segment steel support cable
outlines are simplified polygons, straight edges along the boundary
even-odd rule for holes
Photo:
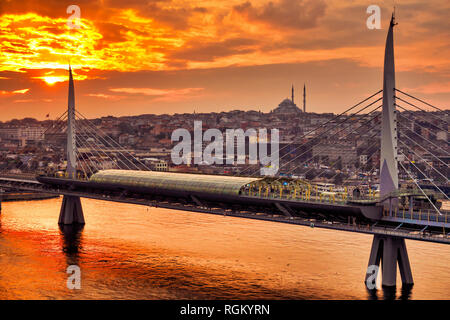
[[[90,121],[80,114],[83,118],[81,118],[77,121],[80,121],[89,132],[93,133],[96,138],[96,140],[102,142],[108,149],[108,147],[112,149],[117,148],[112,145],[111,142],[107,141],[105,138],[106,137],[108,138],[120,148],[123,149],[123,147],[121,146],[107,135],[105,133],[105,137],[97,133],[97,131],[102,131],[98,128],[97,128],[90,123]],[[116,152],[124,157],[123,158],[127,161],[134,167],[138,169],[139,169],[136,165],[135,163],[134,163],[126,157],[120,151]],[[133,159],[137,160],[132,155]],[[120,162],[124,163],[122,160]]]
[[[414,117],[418,118],[420,120],[410,119],[410,118],[403,115],[401,116],[404,118],[409,120],[410,121],[421,121],[425,122],[430,125],[437,129],[444,131],[448,133],[448,130],[445,129],[440,127],[417,115],[411,112],[413,111],[409,110],[408,110],[401,106],[402,105],[394,104],[398,107],[410,114]],[[415,123],[422,128],[429,130],[430,129],[425,128],[421,125],[419,123]]]
[[[314,147],[313,142],[320,138],[329,132],[336,129],[338,125],[340,125],[344,123],[350,119],[350,117],[347,118],[347,119],[341,122],[335,126],[328,129],[304,144],[302,146],[306,144],[311,144],[311,147],[310,147],[305,151],[301,154],[290,160],[284,164],[280,165],[280,169],[284,166],[285,166],[294,161],[300,157],[305,154]],[[361,109],[357,112],[358,113],[369,107],[375,102],[379,101],[381,99],[377,99],[379,100],[373,102],[367,106]],[[381,107],[381,105],[376,108],[365,115],[366,116],[370,115],[371,114]],[[336,134],[337,134],[347,129],[352,125],[350,123],[350,126],[345,127],[341,130],[335,133]],[[259,172],[259,169],[253,172],[250,176],[252,176]],[[280,161],[288,154],[285,154],[285,155],[279,158],[279,162]],[[378,116],[379,115],[377,115],[372,118],[369,121],[373,120],[374,118]],[[299,149],[301,146],[300,146],[296,149]],[[357,128],[358,130],[361,126]]]
[[[300,164],[303,164],[308,161],[314,159],[316,156],[321,154],[325,152],[325,150],[321,151],[323,152],[320,152],[314,156],[303,162]],[[378,125],[379,124],[375,124],[371,126],[368,131],[372,130],[372,129]],[[305,175],[312,170],[316,168],[310,168],[304,173]],[[341,140],[350,134],[354,133],[352,131],[345,136],[337,140]],[[375,145],[379,141],[375,141],[368,149]],[[364,124],[363,124],[355,130],[359,129],[367,124],[367,122]],[[319,175],[310,180],[312,180],[323,174],[326,171],[324,171]],[[379,134],[377,133],[370,137],[369,139]],[[338,162],[336,161],[334,161],[332,167]],[[295,167],[294,170],[296,169]]]
[[[90,172],[92,176],[93,173],[91,169],[88,165],[84,160],[80,160],[80,165],[84,174],[84,177],[87,179],[89,177],[88,172]]]
[[[85,159],[84,156],[82,161],[84,164],[88,169],[91,174],[93,174],[97,171],[99,171],[98,166],[97,168],[97,163],[94,162],[90,157],[87,159]],[[81,157],[81,154],[80,155]]]
[[[336,129],[339,126],[350,120],[352,116],[353,116],[368,108],[374,104],[375,103],[381,100],[381,98],[380,98],[366,106],[354,113],[350,115],[344,120],[339,123],[338,123],[333,127],[329,128],[325,131],[303,144],[295,148],[294,151],[308,144],[312,144],[313,142],[314,141],[320,138],[329,132]],[[279,160],[283,160],[288,154],[284,154],[286,155],[281,156]],[[250,176],[252,176],[260,170],[258,169]],[[306,150],[306,152],[313,148],[313,146],[310,147],[310,148]],[[367,115],[373,112],[374,111],[367,113]],[[295,160],[294,158],[290,161]],[[291,162],[286,163],[287,164]],[[350,126],[346,127],[347,128]],[[339,131],[340,132],[343,130]]]
[[[426,138],[422,136],[410,128],[401,124],[400,123],[400,127],[401,127],[409,131],[410,131],[420,138],[424,140],[438,149],[442,150],[442,151],[448,155],[450,155],[449,152],[436,144],[432,142]]]
[[[411,113],[410,110],[405,109],[399,105],[397,103],[396,106],[406,111],[407,112],[399,113],[402,118],[407,120],[410,122],[414,123],[414,125],[419,127],[424,130],[430,131],[435,130],[440,130],[445,132],[449,135],[449,131],[434,124],[417,115]],[[424,122],[430,126],[432,126],[432,128],[431,129],[424,126],[420,123],[424,123]],[[409,115],[408,116],[404,115],[405,113]]]
[[[100,159],[104,157],[96,150],[96,146],[91,143],[87,141],[83,141],[77,134],[77,142],[81,147],[86,149],[86,153],[89,154],[95,158],[100,158]],[[89,157],[90,162],[93,164],[97,171],[99,171],[98,165],[97,167],[94,162]],[[100,165],[102,170],[106,168],[105,167],[103,162],[99,162],[99,166]],[[76,127],[79,128],[80,124],[76,124]],[[87,133],[83,133],[84,136]],[[110,160],[114,162],[111,158]]]
[[[438,149],[442,150],[445,154],[450,155],[446,150],[427,139],[415,132],[411,129],[399,123],[398,123],[402,129],[403,128],[404,128],[413,133],[419,137],[424,140]],[[428,149],[427,151],[429,152]],[[407,136],[406,134],[405,136]]]
[[[86,133],[87,132],[81,131],[82,135],[89,137],[84,142],[81,138],[79,132],[77,135],[77,140],[80,145],[87,150],[86,153],[88,153],[95,157],[100,159],[104,157],[97,151],[98,146],[88,141],[89,138],[93,138]],[[82,126],[80,122],[76,122],[76,127],[79,128]],[[102,169],[105,169],[104,163],[100,162]],[[112,162],[114,162],[108,155],[104,153]],[[80,130],[77,131],[80,132]]]
[[[445,119],[438,117],[431,112],[425,110],[403,99],[399,97],[395,96],[393,96],[397,99],[419,110],[423,112],[425,112],[429,114],[434,118],[447,124],[447,125],[449,124]]]
[[[340,139],[342,139],[353,133],[354,131],[359,129],[366,125],[368,123],[376,117],[373,117],[361,125],[359,127],[348,133],[343,137]],[[297,166],[292,169],[291,172],[299,167],[305,163],[313,159],[316,156],[314,156],[302,162]],[[374,128],[377,124],[375,124],[369,128],[369,131]],[[274,181],[276,182],[282,179],[284,177],[279,177],[279,178]],[[376,111],[377,109],[381,107],[380,105],[378,108],[373,110],[372,112]],[[311,170],[311,169],[315,169],[314,168],[310,168],[305,174]],[[322,154],[322,152],[318,153],[321,154]]]
[[[66,123],[64,122],[67,118],[65,116],[67,112],[64,112],[56,121],[55,119],[56,125],[56,126],[53,124],[50,126],[39,136],[40,138],[45,137],[45,134],[47,134],[53,130],[56,129],[55,132]]]
[[[368,105],[364,107],[356,112],[350,115],[344,120],[339,123],[337,123],[334,127],[330,128],[312,139],[309,141],[297,147],[294,151],[299,148],[309,143],[313,143],[311,142],[319,138],[329,132],[335,129],[339,126],[350,120],[351,118],[352,117],[363,111],[371,106],[375,103],[381,100],[383,98],[379,98]],[[279,160],[281,160],[289,154],[284,154],[286,155],[281,156]],[[367,115],[373,112],[375,110],[371,110],[373,111],[367,114]],[[351,125],[350,123],[350,126],[347,126],[347,128],[350,127]]]
[[[373,97],[379,94],[383,90],[379,90],[379,91],[358,103],[332,118],[321,124],[312,130],[311,130],[297,139],[298,140],[302,139],[306,137],[310,134],[324,127],[331,122],[335,121],[349,111],[350,111],[365,102],[369,100]],[[336,124],[336,126],[341,124],[347,121],[353,116],[360,112],[368,107],[368,106],[348,116],[344,121],[339,123],[340,124]],[[293,141],[282,147],[279,151],[280,152],[284,150],[288,147],[295,143]],[[307,142],[302,144],[294,149],[294,151],[301,147],[310,142],[310,141]],[[251,168],[247,168],[238,174],[241,175],[245,172],[249,170]],[[383,98],[380,98],[370,104],[369,106],[374,104],[374,103],[379,101]],[[280,158],[280,161],[281,159],[288,155],[286,154]],[[251,174],[252,175],[255,173]]]
[[[77,148],[78,150],[78,147],[84,148],[88,149],[87,147],[86,145],[83,145],[79,139],[76,139]],[[96,170],[99,171],[99,168],[95,162],[89,156],[89,161]],[[95,158],[96,156],[98,159],[99,155],[94,155],[91,151],[87,151],[85,152]],[[91,148],[90,147],[89,150],[91,150]],[[102,165],[101,162],[100,165]],[[78,152],[79,154],[79,151]],[[103,167],[102,168],[103,170]]]
[[[88,175],[85,168],[81,162],[80,161],[80,166],[82,173],[83,171],[83,176],[86,177],[88,177]],[[78,176],[77,177],[78,179]]]
[[[93,167],[95,171],[95,163],[92,163],[92,160],[91,159],[87,159],[90,160],[88,161],[84,158],[80,161],[84,163],[84,166],[88,169],[91,174],[91,175],[95,173],[92,169],[92,167]],[[91,162],[92,164],[90,164]]]
[[[66,116],[59,120],[58,121],[56,125],[51,127],[50,130],[46,130],[44,133],[44,135],[46,134],[53,133],[57,133],[61,128],[61,132],[66,125],[67,118],[67,114]],[[53,130],[54,129],[56,130]]]
[[[54,124],[56,122],[58,128],[60,125],[61,124],[65,124],[65,122],[67,119],[67,111],[66,111],[58,117],[51,126],[44,131],[41,135],[41,137],[44,136],[45,138],[45,134],[49,132],[48,131],[54,128]]]
[[[90,123],[89,119],[88,119],[82,114],[78,111],[75,112],[82,118],[87,121],[85,122],[95,130],[97,130],[102,133],[103,133],[106,138],[107,138],[120,149],[122,149],[122,151],[127,153],[129,155],[135,160],[139,163],[146,169],[150,171],[151,171],[151,169],[145,165],[145,164],[135,157],[127,150],[125,149],[118,143],[108,135],[102,130],[101,129],[94,126]],[[139,167],[138,170],[140,170]]]
[[[99,170],[99,169],[96,163],[92,160],[90,156],[89,157],[88,159],[91,164],[91,166],[95,168],[98,172]],[[77,145],[77,149],[78,149],[78,147],[84,148],[82,147],[84,147],[81,143],[80,141],[76,141]],[[86,153],[90,154],[92,157],[96,157],[92,152],[88,151]],[[78,153],[79,154],[80,154],[78,150],[77,151]],[[91,171],[93,174],[92,170]]]
[[[121,157],[117,157],[117,161],[118,160],[128,168],[128,170],[132,170],[124,161],[119,158]],[[113,162],[115,162],[111,157],[98,146],[101,151]],[[137,168],[136,165],[129,160],[124,157],[127,161],[128,161],[133,165],[135,169]],[[97,138],[96,140],[100,140],[100,136],[93,136]],[[86,127],[89,131],[90,129]],[[95,131],[94,134],[96,134]],[[91,144],[90,144],[91,146],[93,145]],[[81,122],[80,125],[81,127]],[[107,144],[106,147],[108,146]]]
[[[401,144],[405,146],[407,150],[411,152],[428,165],[436,172],[446,180],[448,181],[450,180],[439,171],[434,167],[433,166],[428,164],[428,162],[419,155],[413,150],[409,148],[406,144],[399,140]],[[438,158],[435,158],[438,160],[446,166],[449,167],[449,166]],[[419,146],[421,147],[420,144]],[[424,150],[426,150],[425,148]]]
[[[359,185],[360,185],[365,182],[366,179],[371,175],[374,170],[376,170],[376,167],[372,167],[371,171],[370,169],[367,175],[365,176],[364,177],[360,182],[359,180]],[[375,153],[371,154],[367,159],[367,162],[369,162],[369,160],[377,153]],[[344,180],[343,183],[344,184],[351,179],[349,178],[348,178]],[[380,141],[377,142],[380,143]]]
[[[57,124],[56,128],[52,123],[52,126],[50,126],[38,137],[44,137],[46,136],[44,135],[49,133],[49,130],[58,129],[61,127],[61,123],[57,123]],[[30,160],[34,158],[32,155],[27,161],[23,163],[17,168],[14,169],[21,170],[22,170],[25,164],[26,166]],[[66,115],[67,111],[60,115],[56,121],[60,121],[61,118],[65,115]],[[8,171],[7,167],[1,171],[2,174],[7,172]]]
[[[435,184],[434,183],[426,174],[411,161],[407,156],[402,153],[402,154],[417,170],[427,179],[436,187],[439,191],[440,192],[448,199],[446,200],[450,200],[450,198]]]
[[[90,154],[94,157],[98,159],[109,158],[109,160],[117,165],[118,163],[116,158],[116,160],[111,158],[108,154],[99,148],[99,146],[88,141],[84,141],[80,139],[79,142],[82,147],[86,149],[86,153]],[[104,170],[105,166],[103,161],[99,161],[100,166],[101,164],[101,169]],[[128,165],[124,163],[125,167],[129,168]],[[101,153],[97,150],[100,149]],[[120,170],[120,165],[119,168]]]
[[[368,120],[366,121],[357,128],[348,133],[343,137],[341,139],[346,137],[351,134],[355,131],[361,128],[369,123],[379,115],[375,115]],[[284,166],[285,166],[294,161],[306,153],[314,147],[313,145],[312,147],[307,150],[301,154],[292,159],[286,163],[282,165],[280,165],[280,169]],[[349,127],[346,127],[336,132],[335,135],[336,135],[343,131],[347,129]],[[374,112],[378,109],[382,107],[381,105],[367,114],[368,115]],[[300,166],[296,166],[293,170],[297,169]],[[370,128],[372,128],[378,124],[375,124],[375,125]],[[307,162],[305,161],[300,164]],[[312,159],[313,157],[309,158]],[[292,172],[292,168],[291,171],[289,172]]]
[[[105,167],[104,158],[108,158],[110,161],[116,165],[118,165],[118,164],[117,160],[111,158],[107,153],[102,150],[100,153],[97,149],[98,146],[86,141],[82,142],[80,140],[80,145],[87,150],[85,152],[91,154],[94,158],[99,159],[98,162],[102,170],[103,170],[107,169]],[[98,172],[100,168],[97,167]],[[129,168],[126,164],[125,167]],[[120,166],[117,167],[120,169]]]
[[[144,167],[150,171],[151,171],[149,168],[138,159],[136,158],[119,144],[111,138],[106,134],[105,135],[106,137],[112,141],[115,145],[119,147],[118,152],[120,155],[132,165],[134,166],[136,170],[141,170],[136,164],[131,161],[122,153],[120,149],[121,149],[126,152],[135,160],[139,163],[143,165]],[[99,129],[95,127],[90,123],[88,119],[84,118],[83,121],[85,121],[88,126],[87,127],[97,135],[98,139],[99,140],[103,141],[108,146],[114,147],[111,143],[106,140],[102,135],[96,134],[98,133],[93,130],[98,130],[104,133],[104,132]]]
[[[98,147],[101,152],[114,163],[118,163],[117,162],[113,160],[110,156],[99,147]],[[95,148],[96,146],[94,145],[94,149],[92,149],[93,145],[89,142],[86,140],[85,142],[90,145],[91,150],[98,151]],[[131,170],[131,168],[123,161],[119,158],[117,159],[122,162],[128,169],[129,170]],[[82,124],[80,123],[77,124],[80,126],[82,126]],[[104,165],[103,168],[104,170]]]
[[[291,173],[296,169],[305,163],[310,161],[311,160],[316,156],[321,154],[325,152],[325,149],[317,154],[302,162],[297,166],[290,170],[290,174]],[[369,123],[375,118],[377,117],[375,116],[364,123],[357,128],[347,134],[343,137],[341,139],[345,138],[349,135],[353,133],[357,130],[361,128]],[[306,151],[302,154],[295,158],[290,161],[292,161],[306,153],[314,147],[312,147]],[[377,124],[375,124],[369,128],[369,130],[373,129]],[[344,130],[348,128],[348,127],[335,133],[337,134]],[[315,168],[312,168],[307,171],[308,172]],[[289,162],[285,164],[285,165],[289,164]],[[282,167],[284,166],[280,166],[280,170]],[[372,111],[372,112],[376,110],[376,109]]]
[[[370,146],[363,150],[363,153],[369,150],[375,145],[380,143],[380,141],[376,140],[375,142],[370,145]],[[379,132],[375,133],[377,134],[372,135],[369,139],[370,140],[374,138],[375,136],[379,136]],[[323,172],[316,176],[314,179],[320,177],[326,171],[323,171]],[[340,173],[336,173],[335,175],[330,178],[330,180],[332,180]],[[371,160],[369,159],[376,153],[372,153],[368,159],[367,157],[367,161]],[[337,160],[333,162],[332,168],[334,168],[334,167],[337,162]]]
[[[77,163],[79,163],[81,168],[83,172],[85,177],[87,178],[88,176],[86,168],[86,167],[89,169],[88,171],[90,171],[92,175],[92,170],[87,165],[87,163],[85,168],[84,161],[84,159],[81,159],[81,157],[78,151],[76,149],[77,161],[78,159]]]
[[[77,166],[79,164],[81,168],[81,169],[85,175],[86,177],[86,171],[84,167],[82,161],[83,163],[82,159],[83,160],[80,154],[77,149],[78,148],[75,148],[76,162]]]
[[[84,120],[78,120],[81,127],[82,125],[86,130],[86,134],[91,133],[93,134],[93,137],[95,141],[99,141],[104,144],[104,145],[107,149],[104,150],[108,151],[108,148],[113,148],[108,141],[107,141],[99,135],[98,135],[96,131],[88,126]],[[130,163],[132,167],[137,168],[137,166],[131,161],[125,157],[119,152],[118,153],[123,156],[124,159]],[[117,157],[117,160],[121,162],[130,170],[132,169],[119,157]],[[97,147],[104,152],[102,153],[107,153],[103,151],[100,146]],[[112,158],[107,155],[110,159]]]
[[[414,178],[413,177],[411,173],[407,170],[406,169],[400,161],[399,163],[401,166],[411,179],[416,185],[422,193],[430,203],[439,215],[443,215],[442,214],[439,210],[433,203],[422,189],[418,184]]]
[[[373,171],[377,169],[377,167],[372,167],[372,168],[364,178],[360,181],[359,180],[359,185],[360,185],[365,182],[366,179],[371,175]],[[373,153],[367,158],[367,162],[369,162],[370,159],[378,153]],[[344,180],[343,184],[344,184],[351,179],[349,178],[348,178]],[[376,141],[381,144],[381,141],[382,140]],[[381,139],[381,137],[379,138]]]
[[[378,141],[376,141],[369,146],[369,147],[364,150],[365,151],[369,149],[374,146],[374,145],[378,143]],[[334,168],[338,161],[336,159],[332,164],[330,168]],[[316,176],[312,179],[310,180],[312,180],[319,177],[326,172],[324,171],[321,172],[321,173]],[[310,168],[309,170],[304,173],[305,174],[306,174],[310,171],[316,168]],[[370,139],[374,138],[373,137],[378,135],[378,133],[376,133],[376,134],[369,138]],[[370,129],[370,130],[373,129],[374,126],[373,125]],[[313,159],[315,157],[313,157],[309,159]],[[318,155],[317,153],[316,157]],[[319,153],[320,154],[323,152]]]
[[[52,125],[47,128],[40,136],[41,137],[45,136],[46,133],[51,130],[55,128],[54,123],[58,124],[57,125],[57,127],[59,127],[62,121],[63,124],[67,117],[65,117],[67,115],[67,111],[66,111],[60,115],[55,121],[54,119]],[[61,118],[63,118],[64,116],[64,119]],[[61,122],[59,122],[60,120]]]
[[[78,147],[87,149],[86,150],[85,154],[90,154],[89,161],[94,167],[97,171],[99,171],[99,167],[97,165],[91,158],[91,156],[95,158],[101,158],[101,156],[97,151],[97,154],[95,154],[91,151],[96,149],[94,149],[92,147],[85,144],[84,144],[79,135],[79,126],[75,121],[75,126],[77,133],[76,138],[77,150],[79,153],[79,149]],[[101,167],[101,169],[104,169],[103,163],[98,163]]]
[[[394,90],[399,92],[407,96],[416,100],[433,108],[441,112],[447,113],[448,115],[449,111],[448,110],[444,110],[435,106],[432,105],[422,100],[411,95],[400,90],[396,88],[394,88]]]
[[[369,160],[376,154],[374,153],[367,158],[367,162],[369,162]],[[337,173],[328,180],[332,180],[339,174],[341,173]],[[350,181],[350,178],[346,178],[348,179],[343,180],[342,184],[344,185],[349,179]],[[364,182],[367,177],[367,174],[360,182],[360,183]],[[372,168],[368,173],[368,174],[372,174],[370,173],[372,172],[374,168]]]
[[[402,145],[405,146],[406,149],[411,152],[424,162],[447,181],[448,184],[449,180],[446,176],[445,177],[442,173],[432,166],[428,164],[428,162],[419,155],[413,150],[408,147],[405,143],[400,140],[399,140]],[[448,165],[447,166],[448,168]]]
[[[349,111],[355,108],[365,102],[369,100],[373,97],[379,94],[383,90],[379,90],[378,92],[372,95],[351,107],[343,112],[321,124],[317,127],[303,135],[298,139],[301,139],[305,137],[332,122],[336,120],[342,116]],[[345,119],[341,122],[335,125],[337,126],[342,124],[349,120],[351,117],[356,115],[382,99],[383,98],[378,98],[378,99],[374,101],[365,107],[362,108],[356,112],[351,114]],[[284,146],[278,151],[282,151],[294,143],[295,142],[292,142]],[[302,146],[306,144],[303,144],[297,147],[298,148]]]

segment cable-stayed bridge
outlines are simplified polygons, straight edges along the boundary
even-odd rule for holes
[[[290,149],[280,157],[280,175],[273,177],[261,177],[258,170],[247,169],[233,176],[221,176],[151,171],[143,162],[105,133],[75,109],[75,91],[71,68],[69,71],[69,89],[68,110],[43,134],[49,137],[65,137],[67,166],[64,171],[49,169],[28,177],[4,173],[0,178],[0,187],[19,190],[52,193],[64,196],[59,218],[59,224],[85,223],[80,197],[246,218],[369,234],[373,234],[374,238],[368,266],[377,266],[382,263],[383,286],[395,286],[398,264],[404,285],[413,285],[413,279],[404,239],[449,244],[450,212],[441,208],[441,202],[449,200],[448,162],[442,159],[449,156],[448,141],[442,146],[417,133],[413,127],[434,128],[448,133],[448,112],[395,87],[393,36],[394,21],[392,19],[386,42],[383,88],[303,135],[296,138],[296,142],[314,134],[306,143],[287,143],[280,151]],[[368,154],[367,162],[374,157],[380,158],[378,191],[367,187],[373,178],[374,168],[355,184],[346,179],[336,186],[317,182],[326,172],[321,170],[311,180],[288,177],[327,153],[326,148],[311,156],[311,149],[331,135],[339,142],[364,133],[368,135],[369,142],[362,152]],[[425,151],[439,166],[432,165],[417,150]],[[426,186],[415,177],[418,173],[427,179]],[[436,119],[431,123],[423,116],[426,112]],[[416,163],[417,158],[426,164],[425,170]],[[308,168],[304,173],[307,177],[315,168]],[[329,165],[336,169],[340,161],[335,161]],[[356,124],[351,121],[355,117],[362,119]],[[335,175],[330,180],[341,174],[337,169]],[[434,179],[427,177],[432,172]],[[425,110],[434,109],[432,113]]]

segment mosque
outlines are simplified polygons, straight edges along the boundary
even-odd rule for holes
[[[292,98],[290,99],[286,98],[279,104],[277,108],[276,108],[272,111],[273,113],[290,115],[293,114],[299,114],[303,112],[306,112],[306,87],[304,84],[303,93],[303,111],[295,104],[294,99],[294,87],[292,84]]]

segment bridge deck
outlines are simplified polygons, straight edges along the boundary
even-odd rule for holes
[[[425,241],[439,243],[450,244],[450,238],[449,236],[435,230],[430,230],[424,231],[423,224],[418,224],[413,221],[408,221],[392,220],[391,217],[385,217],[378,221],[366,223],[359,223],[349,221],[345,223],[334,219],[332,215],[328,216],[318,213],[314,216],[288,216],[276,211],[276,207],[272,207],[271,212],[262,212],[252,211],[252,209],[242,210],[231,207],[227,208],[221,208],[210,203],[201,206],[203,199],[198,203],[194,202],[188,203],[178,202],[173,199],[152,199],[151,195],[129,195],[125,196],[119,193],[102,193],[101,190],[70,190],[51,187],[40,183],[34,180],[13,178],[0,178],[0,186],[7,188],[18,188],[24,190],[51,193],[63,195],[70,195],[94,199],[150,206],[178,210],[198,212],[234,217],[245,218],[284,223],[336,230],[369,234],[378,234],[395,236],[413,240]],[[400,223],[393,226],[392,222]],[[274,210],[278,214],[273,214]]]

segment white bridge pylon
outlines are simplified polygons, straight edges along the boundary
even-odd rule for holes
[[[395,71],[394,52],[393,29],[396,24],[394,14],[391,19],[386,41],[383,77],[383,102],[382,107],[380,165],[380,196],[382,197],[398,190],[398,184],[397,127],[395,93]],[[381,262],[382,266],[382,285],[386,287],[392,287],[396,286],[397,265],[398,264],[403,285],[409,286],[413,285],[413,279],[410,264],[404,239],[391,236],[384,236],[382,237],[375,235],[373,240],[366,278],[366,286],[371,287],[367,282],[370,277],[374,266],[378,267]],[[385,206],[397,205],[398,199],[391,199],[383,204]]]
[[[69,81],[68,104],[67,127],[67,142],[66,146],[67,164],[66,171],[69,179],[75,179],[77,174],[76,165],[76,161],[77,157],[76,152],[76,143],[75,120],[75,97],[73,76],[71,67],[69,65]],[[58,223],[61,224],[68,225],[76,223],[79,224],[85,224],[84,216],[81,204],[80,197],[64,195],[61,207]]]

